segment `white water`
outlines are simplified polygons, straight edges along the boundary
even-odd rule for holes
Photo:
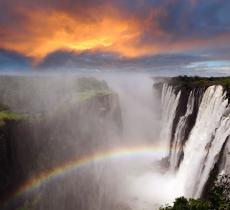
[[[181,154],[182,150],[182,143],[185,133],[185,131],[187,124],[188,117],[192,114],[194,107],[195,100],[194,96],[194,92],[192,91],[189,96],[187,107],[187,109],[185,115],[181,117],[178,123],[175,134],[171,150],[170,160],[170,171],[175,171],[177,168]]]
[[[105,78],[110,87],[118,94],[121,107],[123,124],[123,129],[122,142],[126,147],[130,145],[143,146],[157,148],[151,152],[159,154],[155,157],[152,155],[148,156],[147,154],[136,158],[130,158],[129,162],[126,160],[118,163],[123,175],[122,190],[126,189],[127,196],[126,200],[130,209],[139,210],[152,210],[159,209],[159,206],[165,204],[172,198],[174,193],[169,190],[173,183],[171,176],[160,173],[158,161],[165,156],[166,152],[163,148],[166,148],[159,139],[160,123],[160,102],[158,99],[157,91],[153,91],[152,84],[153,86],[153,81],[149,75],[125,75],[121,76],[116,75],[110,78],[107,74]],[[160,190],[158,189],[164,185],[164,190]]]
[[[228,139],[225,147],[223,156],[220,169],[221,170],[221,174],[225,174],[230,172],[230,156],[229,158],[230,154],[230,136]]]
[[[202,191],[203,188],[208,178],[210,173],[214,166],[221,151],[221,149],[227,137],[229,136],[230,132],[230,120],[226,119],[228,118],[223,117],[221,120],[220,124],[215,134],[215,137],[210,148],[207,159],[206,160],[205,165],[202,172],[200,179],[200,182],[198,188],[196,192],[195,197],[199,197],[201,195]]]
[[[143,210],[158,209],[160,205],[173,202],[175,198],[180,196],[193,197],[200,197],[204,186],[218,158],[223,145],[230,133],[230,122],[229,117],[225,114],[229,107],[221,86],[212,86],[205,91],[200,104],[196,121],[187,141],[183,148],[184,153],[184,157],[178,170],[175,169],[179,159],[178,151],[182,148],[181,142],[184,135],[187,119],[193,111],[196,102],[194,92],[191,92],[189,98],[185,115],[181,117],[175,132],[172,154],[170,161],[171,166],[171,170],[165,173],[157,168],[156,159],[148,158],[143,161],[139,159],[130,159],[130,162],[119,162],[119,170],[122,175],[121,189],[125,190],[126,200],[130,209]],[[158,142],[163,143],[166,151],[161,157],[169,154],[170,144],[172,133],[172,128],[181,93],[176,94],[172,86],[164,85],[162,92],[162,114],[160,138],[157,139],[159,126],[156,122],[157,118],[157,105],[154,101],[155,94],[150,91],[152,87],[152,81],[146,76],[142,78],[138,77],[129,78],[131,77],[105,78],[114,91],[118,93],[121,105],[124,127],[123,140],[129,144],[158,146]]]
[[[225,98],[225,95],[221,86],[211,86],[205,92],[200,105],[195,125],[191,132],[184,149],[184,158],[177,173],[177,181],[181,188],[182,193],[187,197],[200,197],[204,186],[209,176],[210,172],[214,166],[216,162],[222,147],[226,139],[230,134],[230,125],[229,118],[225,117],[224,118],[224,114],[228,108],[227,109],[228,102]]]
[[[163,86],[161,102],[162,104],[162,120],[161,124],[162,128],[161,129],[160,140],[163,142],[165,142],[165,147],[168,148],[168,151],[166,155],[168,155],[170,150],[170,144],[172,133],[172,128],[174,119],[176,114],[176,110],[178,105],[181,93],[180,91],[176,94],[172,86],[167,86],[169,85],[165,84]]]

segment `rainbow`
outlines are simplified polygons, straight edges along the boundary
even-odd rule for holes
[[[151,158],[161,157],[165,154],[166,150],[165,148],[161,147],[141,146],[136,147],[118,148],[107,151],[103,151],[95,153],[90,155],[86,155],[80,158],[79,157],[75,158],[56,167],[40,173],[27,180],[10,196],[10,200],[15,198],[19,196],[32,191],[39,188],[43,184],[50,182],[53,179],[66,174],[74,170],[78,169],[91,163],[95,163],[110,159],[121,159],[131,157],[153,157]]]

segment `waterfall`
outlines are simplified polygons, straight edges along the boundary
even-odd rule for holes
[[[224,115],[229,108],[225,93],[223,93],[223,86],[210,86],[205,92],[199,107],[197,119],[184,148],[184,158],[178,170],[177,175],[178,184],[182,187],[183,194],[188,197],[200,197],[204,186],[207,181],[208,177],[216,162],[223,145],[227,138],[230,134],[230,124],[229,117]]]
[[[174,120],[176,114],[176,110],[178,105],[181,93],[180,91],[176,94],[172,86],[166,85],[168,84],[163,84],[163,87],[161,101],[163,113],[162,114],[162,126],[160,136],[161,141],[165,142],[168,149],[168,154],[170,150],[170,144],[172,132],[172,128]]]
[[[221,120],[220,124],[215,134],[215,137],[213,141],[207,156],[204,168],[203,167],[202,173],[200,178],[200,182],[198,186],[197,193],[196,191],[195,197],[199,197],[201,194],[204,186],[208,179],[210,173],[213,168],[216,161],[218,157],[224,143],[230,133],[230,122],[227,118],[223,117]]]
[[[184,138],[187,125],[188,118],[193,112],[195,100],[194,92],[192,91],[191,90],[189,97],[187,105],[187,107],[185,115],[181,117],[179,121],[176,129],[174,138],[171,149],[170,160],[170,171],[175,171],[177,168],[179,164],[180,159],[182,152],[182,146],[183,148],[182,142]]]
[[[226,142],[226,144],[224,149],[224,153],[221,161],[220,172],[222,174],[228,173],[230,170],[230,156],[229,158],[230,154],[230,137],[229,137]]]

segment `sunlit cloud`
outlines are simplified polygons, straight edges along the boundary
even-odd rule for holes
[[[140,23],[134,19],[124,19],[119,16],[119,12],[109,7],[107,7],[102,10],[110,10],[112,14],[106,14],[99,18],[92,21],[84,20],[77,16],[72,16],[68,13],[57,11],[43,11],[37,10],[31,11],[24,10],[19,11],[26,17],[26,21],[23,26],[23,30],[18,30],[8,31],[7,35],[4,40],[0,45],[3,48],[14,50],[38,59],[43,57],[50,53],[60,49],[74,50],[78,52],[87,50],[111,52],[118,53],[123,56],[132,57],[147,54],[151,52],[153,47],[146,46],[138,44],[138,39],[141,35],[140,27]]]
[[[157,55],[161,54],[173,54],[205,51],[205,53],[214,55],[220,48],[224,48],[230,41],[230,18],[229,14],[230,4],[228,1],[224,1],[212,0],[208,1],[200,0],[145,0],[141,1],[135,0],[115,0],[108,1],[102,0],[72,1],[68,0],[62,1],[50,0],[30,1],[22,0],[14,1],[16,0],[0,2],[0,48],[16,52],[33,59],[33,63],[38,64],[42,63],[49,55],[59,51],[73,52],[77,54],[88,52],[95,54],[114,54],[121,58],[131,59]]]

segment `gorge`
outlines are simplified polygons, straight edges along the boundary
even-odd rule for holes
[[[157,209],[163,204],[172,202],[176,197],[181,196],[197,198],[204,197],[212,182],[211,177],[223,173],[230,174],[230,145],[229,141],[230,131],[230,78],[206,78],[190,77],[154,78],[146,74],[95,74],[91,75],[73,75],[64,78],[60,76],[0,76],[0,123],[0,152],[0,182],[0,188],[1,208],[7,210],[25,209],[31,210],[54,209],[105,210],[110,209],[122,210]]]

